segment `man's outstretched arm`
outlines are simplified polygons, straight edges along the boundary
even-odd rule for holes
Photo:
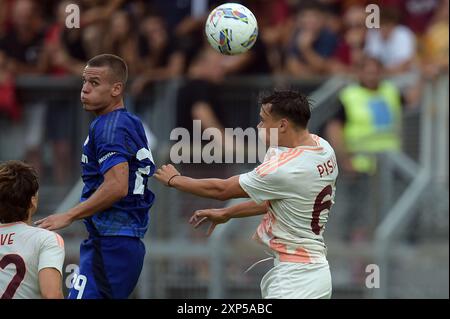
[[[128,162],[123,162],[116,165],[107,171],[104,176],[104,181],[96,191],[85,201],[79,204],[65,213],[51,215],[34,223],[42,228],[50,230],[55,230],[67,227],[74,221],[80,219],[91,216],[98,212],[108,208],[128,194],[128,185],[129,169]]]
[[[217,199],[222,201],[234,198],[246,198],[250,196],[242,189],[239,183],[239,176],[234,176],[227,179],[218,179],[214,178],[204,179],[196,179],[183,176],[171,165],[164,165],[159,169],[157,171],[154,176],[162,183],[166,185],[177,189],[181,191],[203,197]]]
[[[248,201],[243,203],[237,204],[229,207],[225,207],[220,209],[211,209],[199,210],[194,213],[188,222],[196,228],[206,222],[212,222],[207,232],[207,237],[211,234],[217,225],[220,224],[225,223],[232,218],[241,218],[259,215],[267,213],[267,203],[258,204],[252,201]]]

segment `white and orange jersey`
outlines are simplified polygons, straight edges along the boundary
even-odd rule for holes
[[[31,226],[21,222],[7,224],[0,224],[0,299],[40,299],[41,297],[38,277],[39,271],[45,268],[56,268],[62,275],[62,269],[65,255],[63,238],[54,232]]]
[[[251,172],[240,175],[239,183],[252,200],[259,204],[266,202],[268,210],[254,236],[256,240],[268,246],[273,250],[280,261],[308,263],[317,263],[326,262],[326,246],[324,242],[323,235],[329,212],[334,201],[336,180],[338,173],[338,169],[334,151],[327,141],[317,136],[311,134],[317,146],[302,146],[294,148],[278,147],[270,147],[267,153],[264,162]]]

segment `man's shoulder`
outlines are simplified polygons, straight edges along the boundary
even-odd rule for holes
[[[91,131],[98,135],[101,131],[104,135],[105,131],[112,132],[122,129],[127,131],[142,126],[142,123],[138,116],[134,114],[129,112],[125,109],[120,109],[103,115],[96,118],[91,124]]]
[[[54,232],[49,230],[33,226],[27,225],[26,225],[28,232],[32,233],[33,234],[37,237],[43,240],[52,239],[56,239],[61,236]]]
[[[133,127],[131,126],[135,125],[142,125],[142,122],[140,118],[135,114],[131,112],[130,112],[126,109],[121,109],[113,112],[108,113],[105,118],[102,119],[104,123],[107,123],[119,126]]]
[[[126,111],[122,113],[122,119],[125,121],[127,121],[132,124],[141,126],[142,125],[142,121],[140,117],[132,112]]]
[[[62,237],[58,234],[52,231],[37,227],[25,224],[26,223],[21,223],[18,227],[16,232],[18,237],[23,237],[27,242],[31,242],[36,245],[39,246],[49,242],[53,242],[59,245],[63,245],[63,241]]]
[[[319,145],[326,151],[329,152],[329,151],[334,152],[334,150],[330,143],[327,140],[320,136],[316,135],[314,135],[316,140],[317,140]]]

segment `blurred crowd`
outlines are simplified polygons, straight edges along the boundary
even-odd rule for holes
[[[214,91],[230,75],[268,74],[289,76],[294,78],[338,74],[357,75],[367,55],[379,61],[381,76],[392,78],[401,93],[405,106],[416,108],[420,99],[420,88],[424,80],[448,71],[449,39],[448,0],[254,0],[238,1],[253,11],[259,23],[259,36],[255,45],[249,52],[236,56],[223,56],[209,46],[203,33],[206,17],[212,8],[225,2],[213,0],[82,0],[74,1],[40,0],[0,0],[0,116],[18,120],[21,115],[15,87],[15,77],[23,75],[47,75],[55,77],[81,74],[87,60],[100,53],[118,54],[128,62],[131,81],[129,91],[131,96],[138,97],[155,82],[181,77],[187,78],[187,85],[180,90],[181,102],[188,105],[180,105],[181,122],[193,118],[200,119],[205,127],[221,127],[219,109],[215,107]],[[67,6],[72,3],[78,4],[80,9],[80,28],[66,28]],[[67,144],[57,131],[54,144],[55,157],[62,163],[69,161]],[[375,2],[380,8],[380,28],[368,28],[366,6]],[[38,148],[39,140],[32,137],[27,146],[29,159],[33,157],[33,148]],[[67,167],[61,167],[55,179],[64,182]],[[35,112],[39,113],[40,107],[34,106]]]
[[[419,69],[429,77],[448,67],[448,0],[384,0],[378,1],[356,0],[252,0],[240,1],[254,12],[258,20],[260,31],[259,41],[250,53],[235,57],[222,56],[213,52],[205,42],[204,31],[204,22],[210,10],[225,1],[207,0],[108,0],[81,0],[77,1],[37,0],[0,0],[0,83],[5,83],[10,76],[25,74],[47,74],[57,76],[69,74],[80,74],[86,61],[96,54],[108,52],[123,56],[129,65],[131,77],[136,79],[131,88],[134,94],[140,93],[145,86],[151,82],[184,75],[194,78],[207,78],[212,81],[220,81],[225,75],[256,73],[284,74],[300,77],[338,73],[351,73],[365,52],[380,59],[387,75],[396,75]],[[81,12],[79,29],[69,29],[65,27],[66,7],[72,3],[78,4]],[[367,16],[366,5],[373,2],[380,6],[380,29],[369,29],[366,25]]]

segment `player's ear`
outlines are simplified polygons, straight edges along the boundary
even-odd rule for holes
[[[280,133],[284,133],[288,129],[289,123],[287,119],[283,118],[282,118],[279,123],[279,129]]]
[[[31,201],[29,211],[30,209],[30,214],[32,215],[37,211],[38,203],[38,193],[35,194],[35,195],[31,197]]]
[[[123,83],[119,82],[117,82],[113,84],[111,95],[114,97],[116,97],[122,95],[123,91],[124,91],[124,87]]]

